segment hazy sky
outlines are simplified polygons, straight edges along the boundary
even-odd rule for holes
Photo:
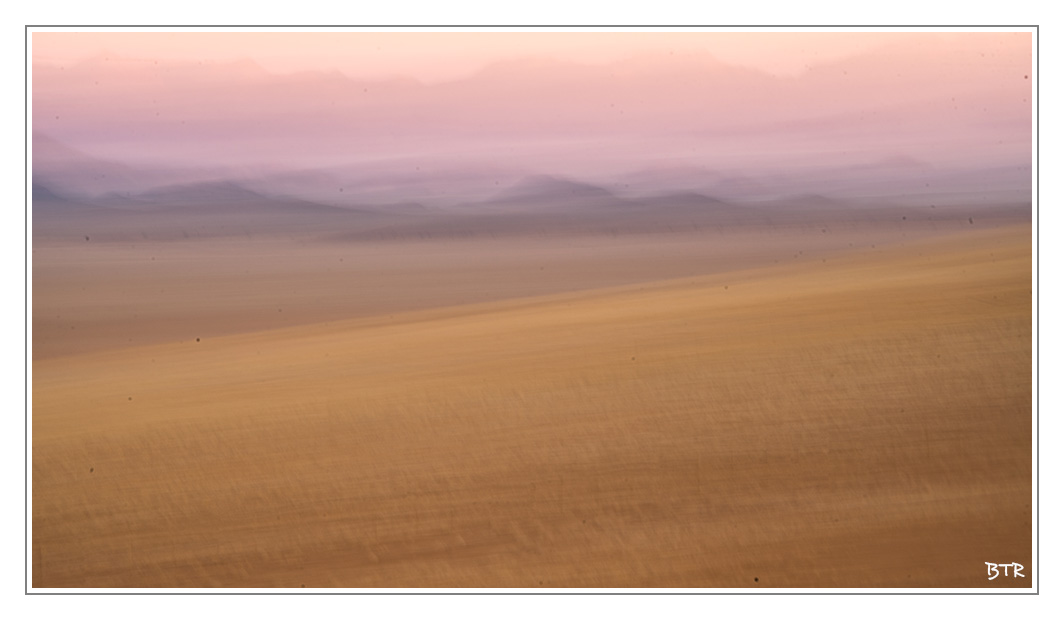
[[[490,62],[525,57],[545,57],[584,63],[606,63],[648,52],[707,52],[722,61],[779,75],[798,75],[811,65],[835,60],[879,47],[904,34],[876,32],[579,32],[316,32],[40,32],[33,35],[33,60],[67,65],[102,53],[151,60],[225,62],[250,58],[269,71],[337,70],[351,77],[409,76],[429,83],[467,76]]]
[[[748,169],[871,164],[885,160],[951,167],[1029,165],[1032,147],[1032,34],[1027,32],[314,32],[33,32],[33,130],[90,155],[129,163],[180,166],[264,166],[273,169],[380,165],[417,161],[416,170],[435,165],[503,165],[538,172],[595,175],[666,164]]]

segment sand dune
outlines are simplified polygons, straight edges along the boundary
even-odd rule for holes
[[[379,246],[362,246],[358,266],[302,288],[293,285],[324,256],[338,268],[337,246],[317,246],[258,270],[209,244],[153,248],[177,263],[163,269],[129,259],[129,249],[96,247],[93,262],[61,279],[62,253],[34,255],[32,587],[1031,587],[1031,578],[987,581],[985,561],[1031,563],[1031,228],[1024,225],[978,229],[869,247],[820,247],[782,263],[772,253],[801,251],[777,239],[740,259],[735,247],[707,251],[706,237],[586,247],[508,244],[510,258],[493,263],[427,243],[397,268]],[[64,327],[48,314],[67,303],[97,339],[59,338]],[[225,266],[203,289],[181,278],[194,255]],[[373,283],[364,295],[328,296],[341,280]],[[304,310],[285,324],[274,316],[279,297]],[[448,274],[468,269],[465,284],[423,270],[433,257]],[[77,297],[76,278],[103,273],[93,294]],[[173,296],[140,294],[147,285],[177,288]],[[123,322],[143,339],[115,343]],[[536,258],[559,270],[538,280]],[[142,299],[134,312],[119,300]],[[676,257],[647,260],[672,248]]]
[[[474,215],[446,213],[392,214],[332,213],[300,214],[295,206],[271,214],[267,205],[251,215],[244,209],[211,213],[186,209],[133,213],[113,211],[34,221],[33,263],[33,358],[264,330],[325,321],[591,289],[766,266],[831,261],[851,253],[866,253],[932,236],[1030,220],[1029,209],[1022,218],[1004,208],[994,210],[962,208],[816,210],[795,201],[780,201],[763,207],[729,206],[726,211],[750,211],[740,222],[685,199],[679,203],[639,204],[611,215],[602,213]]]

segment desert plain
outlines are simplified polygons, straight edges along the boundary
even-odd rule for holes
[[[690,226],[652,213],[591,221],[416,217],[246,231],[209,217],[199,229],[154,216],[148,221],[35,217],[32,257],[31,556],[33,588],[886,588],[1032,587],[1032,235],[1030,207],[929,209],[793,210],[773,220],[720,217]],[[1023,564],[1024,576],[988,580],[986,562]]]

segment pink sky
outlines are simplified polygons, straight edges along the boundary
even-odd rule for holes
[[[667,162],[723,168],[777,168],[861,164],[902,156],[933,166],[995,166],[1031,163],[1032,36],[1030,32],[938,33],[918,32],[318,32],[33,32],[33,130],[93,156],[128,162],[189,166],[264,166],[296,168],[418,160],[510,165],[536,172],[599,175]]]
[[[434,82],[467,76],[490,62],[525,57],[547,57],[584,63],[603,64],[647,52],[711,53],[721,61],[783,75],[797,75],[811,65],[831,61],[886,45],[904,34],[876,32],[714,32],[334,32],[38,32],[33,37],[34,61],[67,64],[105,53],[150,60],[227,62],[250,58],[271,72],[336,69],[351,77],[411,76],[419,80]]]

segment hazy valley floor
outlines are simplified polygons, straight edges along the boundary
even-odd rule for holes
[[[856,228],[845,238],[814,230],[792,235],[648,235],[625,238],[333,245],[219,240],[133,245],[40,246],[33,256],[32,479],[32,587],[1031,587],[1031,578],[987,580],[985,562],[1031,564],[1031,265],[1031,228],[1029,224],[915,233]]]

